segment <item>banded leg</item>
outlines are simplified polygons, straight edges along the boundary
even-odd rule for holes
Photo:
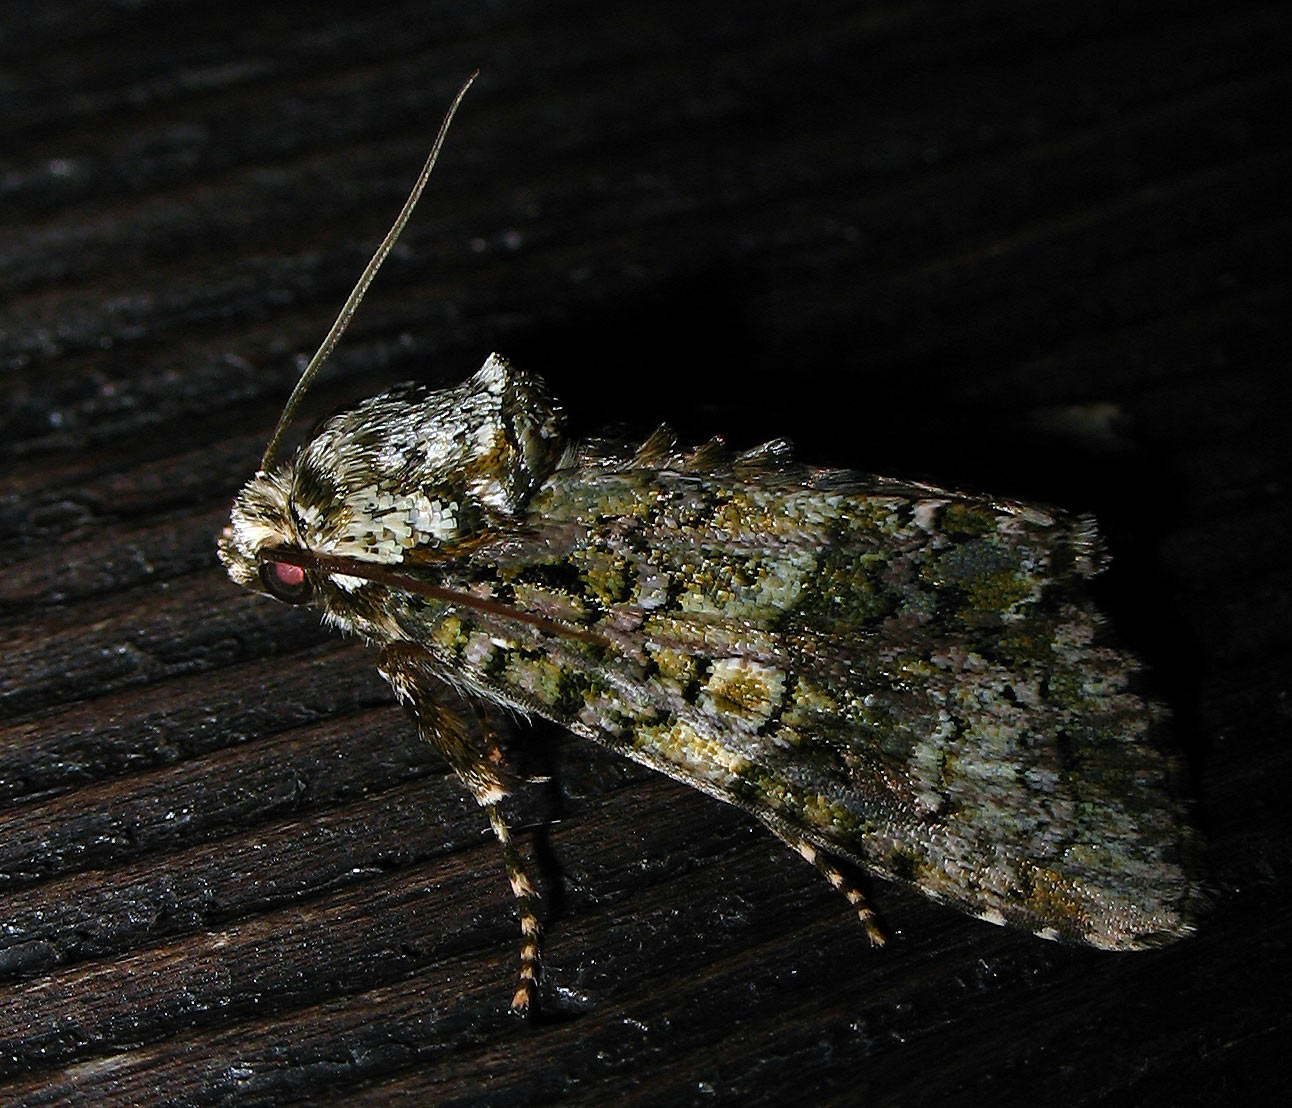
[[[512,839],[508,825],[498,803],[484,803],[490,823],[502,849],[503,859],[510,885],[515,898],[521,931],[519,984],[511,1002],[512,1011],[523,1014],[530,1006],[540,973],[540,923],[533,906],[536,892]]]
[[[401,701],[410,709],[422,738],[443,755],[488,816],[491,827],[500,844],[507,875],[516,900],[521,926],[520,980],[511,1003],[512,1011],[526,1012],[533,998],[540,970],[540,926],[534,907],[536,892],[514,843],[500,805],[507,792],[508,773],[503,752],[494,738],[494,729],[484,712],[440,679],[433,658],[422,648],[406,642],[385,646],[379,659],[379,670],[390,683]]]
[[[833,887],[841,892],[855,909],[872,946],[881,947],[886,943],[886,937],[879,925],[874,911],[860,890],[843,875],[834,865],[827,854],[805,839],[787,834],[777,828],[777,833],[790,847],[815,866]]]

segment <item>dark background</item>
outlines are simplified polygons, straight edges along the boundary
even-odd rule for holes
[[[1287,1097],[1290,725],[1288,273],[1292,37],[1284,3],[582,3],[93,3],[6,5],[0,15],[0,563],[0,1098],[7,1104],[686,1104],[1255,1104]],[[785,433],[810,461],[1032,497],[1099,514],[1116,562],[1100,594],[1173,703],[1210,845],[1215,906],[1192,939],[1159,952],[1121,956],[1061,947],[979,923],[887,885],[872,889],[894,941],[871,953],[852,913],[815,873],[735,811],[578,742],[535,728],[534,762],[554,780],[517,798],[518,821],[548,890],[546,1014],[528,1025],[506,1018],[518,941],[510,897],[485,822],[393,705],[366,648],[322,631],[313,616],[239,592],[217,567],[213,542],[297,374],[404,197],[455,87],[481,67],[419,212],[307,407],[314,416],[404,378],[455,383],[495,348],[547,379],[579,433],[644,433],[667,418],[692,442],[719,431],[740,448]]]

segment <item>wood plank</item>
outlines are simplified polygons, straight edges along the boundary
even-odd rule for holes
[[[0,1101],[18,1105],[714,1103],[1174,1105],[1272,1099],[1287,1083],[1264,1068],[1286,1042],[1291,831],[1287,697],[1292,661],[1288,528],[1292,226],[1287,195],[1292,52],[1286,6],[1272,2],[859,4],[437,4],[113,5],[65,0],[0,13],[0,459]],[[580,434],[643,435],[664,419],[694,443],[721,432],[737,447],[788,434],[808,460],[1047,500],[1098,514],[1115,558],[1102,595],[1124,632],[1151,660],[1194,770],[1213,865],[1214,907],[1193,939],[1160,952],[1121,957],[1056,946],[993,928],[884,885],[873,890],[894,941],[874,953],[831,889],[737,812],[542,727],[517,734],[537,783],[516,798],[523,843],[544,878],[548,970],[542,1016],[524,1025],[505,1017],[517,947],[508,894],[486,825],[393,705],[366,646],[339,641],[305,614],[238,593],[215,563],[214,541],[294,379],[404,195],[452,90],[477,65],[482,69],[420,210],[307,406],[309,420],[401,379],[456,383],[495,348],[546,378]]]

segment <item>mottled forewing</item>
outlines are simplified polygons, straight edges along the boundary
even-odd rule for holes
[[[1162,749],[1164,710],[1141,694],[1139,660],[1111,643],[1084,587],[1099,565],[1093,526],[1083,518],[916,485],[762,464],[712,466],[702,479],[678,461],[663,469],[584,463],[558,472],[542,487],[527,513],[527,539],[481,557],[462,583],[577,629],[586,637],[527,632],[505,640],[476,615],[439,629],[452,659],[502,699],[536,711],[796,832],[834,853],[994,920],[1112,947],[1139,945],[1184,929],[1195,886],[1187,866],[1188,837],[1172,761]]]

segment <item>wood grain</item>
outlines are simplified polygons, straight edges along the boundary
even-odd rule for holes
[[[0,1100],[12,1105],[569,1104],[1212,1104],[1268,1101],[1289,1090],[1272,1066],[1287,1041],[1291,619],[1289,558],[1289,136],[1292,23],[1278,3],[919,4],[448,3],[116,4],[64,0],[0,13],[0,457]],[[732,810],[546,728],[521,733],[536,782],[516,799],[522,840],[545,879],[548,971],[540,1019],[507,1019],[516,937],[508,891],[485,823],[393,705],[365,647],[330,636],[307,615],[238,592],[218,569],[213,542],[299,371],[409,187],[453,89],[482,67],[418,213],[308,405],[308,420],[397,380],[459,381],[495,349],[546,378],[580,433],[644,434],[666,418],[691,442],[721,431],[737,447],[785,433],[808,460],[1047,500],[1099,515],[1114,555],[1105,604],[1154,666],[1193,766],[1214,869],[1214,908],[1193,939],[1156,953],[1116,956],[1056,946],[986,926],[884,885],[872,889],[894,941],[873,953],[851,915],[816,874]]]

